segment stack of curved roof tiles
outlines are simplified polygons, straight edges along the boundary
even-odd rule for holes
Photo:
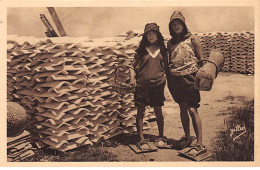
[[[133,102],[133,93],[122,95],[114,91],[110,84],[116,66],[124,62],[131,61],[138,45],[138,41],[115,41],[111,40],[103,43],[92,41],[88,41],[80,43],[71,43],[70,39],[66,38],[41,39],[31,38],[26,41],[22,38],[18,37],[8,41],[8,100],[19,102],[26,110],[30,119],[32,136],[36,144],[40,147],[47,147],[63,151],[70,150],[85,145],[91,145],[98,142],[112,137],[122,133],[130,133],[136,131],[135,122],[136,109]],[[149,128],[149,122],[146,121],[155,117],[148,112],[144,122],[144,129]]]
[[[213,33],[198,33],[194,34],[200,39],[202,45],[204,56],[207,58],[209,55],[210,51],[214,48],[219,49],[223,54],[225,58],[225,62],[222,71],[230,72],[244,73],[249,74],[247,73],[253,74],[254,72],[254,33],[250,32],[215,32]]]

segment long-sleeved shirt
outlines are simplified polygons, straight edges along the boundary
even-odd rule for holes
[[[136,55],[132,64],[135,70],[136,74],[136,80],[137,86],[142,87],[151,87],[159,85],[164,82],[166,81],[165,70],[164,68],[165,64],[165,60],[167,60],[167,57],[162,55],[160,52],[156,57],[153,58],[149,53],[141,57],[137,54]]]

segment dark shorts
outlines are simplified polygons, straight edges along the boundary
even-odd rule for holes
[[[148,105],[152,107],[159,106],[163,106],[164,104],[165,99],[164,94],[164,90],[166,82],[163,82],[163,83],[157,86],[153,87],[136,87],[134,95],[135,106],[139,107],[143,107],[148,106]]]
[[[171,75],[167,76],[168,83],[168,87],[171,94],[176,103],[181,104],[185,104],[186,102],[187,106],[198,108],[200,107],[199,101],[200,103],[200,94],[199,90],[195,90],[194,87],[195,80],[196,76],[196,72],[191,74],[182,76],[173,76]]]

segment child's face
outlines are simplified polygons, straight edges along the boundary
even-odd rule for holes
[[[158,34],[154,31],[149,31],[146,33],[146,37],[149,42],[152,43],[156,42],[158,38],[157,35]]]
[[[176,19],[172,21],[174,22],[171,23],[171,29],[177,34],[183,33],[182,32],[184,28],[183,27],[183,26],[182,22],[180,20]]]

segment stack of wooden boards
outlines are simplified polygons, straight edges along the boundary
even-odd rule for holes
[[[222,71],[229,72],[233,72],[249,74],[253,74],[254,72],[254,33],[250,32],[215,32],[213,33],[196,33],[195,35],[200,39],[202,46],[204,55],[206,58],[209,57],[210,51],[214,48],[220,50],[223,54],[225,58],[225,63],[223,68]]]
[[[24,160],[24,159],[29,157],[33,155],[34,155],[34,153],[32,149],[32,146],[30,142],[30,135],[28,131],[24,131],[23,133],[18,136],[14,137],[8,137],[7,140],[7,158],[9,162],[20,161]]]

